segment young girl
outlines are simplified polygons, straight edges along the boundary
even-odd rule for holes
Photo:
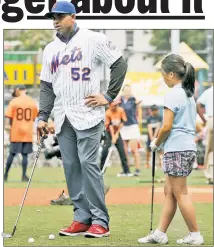
[[[194,92],[195,74],[193,66],[189,63],[184,61],[182,57],[173,54],[166,57],[162,62],[162,73],[164,80],[168,87],[172,88],[166,96],[164,106],[164,116],[163,123],[157,138],[153,140],[150,146],[152,151],[157,151],[159,146],[164,142],[164,149],[163,168],[166,175],[166,182],[164,190],[165,196],[165,200],[163,210],[159,224],[156,230],[148,236],[138,239],[138,243],[157,243],[164,244],[168,243],[168,239],[166,232],[175,214],[178,205],[185,222],[189,230],[189,234],[182,239],[177,240],[177,244],[189,244],[200,245],[204,243],[203,237],[200,233],[198,225],[197,226],[195,211],[192,202],[188,194],[187,183],[187,176],[191,173],[196,156],[195,132],[196,118],[196,105],[193,96]]]

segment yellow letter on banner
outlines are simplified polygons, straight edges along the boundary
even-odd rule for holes
[[[4,84],[7,85],[26,84],[30,85],[35,83],[35,79],[36,77],[36,82],[38,85],[39,81],[39,77],[41,69],[41,64],[37,64],[36,69],[36,71],[35,72],[34,65],[35,64],[5,64],[4,67]],[[35,74],[36,72],[36,76],[35,78]]]

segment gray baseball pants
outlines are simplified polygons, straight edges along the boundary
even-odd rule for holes
[[[101,122],[96,126],[86,130],[78,130],[74,128],[66,117],[62,126],[61,131],[57,136],[62,157],[64,169],[68,190],[74,206],[74,220],[86,224],[98,224],[107,229],[109,224],[109,215],[105,204],[104,185],[102,175],[97,163],[97,159],[101,136],[105,123]]]

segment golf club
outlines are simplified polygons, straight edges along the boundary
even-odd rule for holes
[[[113,150],[113,146],[112,145],[109,149],[108,154],[106,158],[106,160],[103,167],[101,172],[103,176],[103,174],[104,174],[106,169],[111,156]]]
[[[47,137],[48,136],[44,136],[42,137],[41,138],[40,143],[38,147],[38,152],[37,150],[35,161],[33,165],[32,171],[27,185],[25,192],[20,208],[15,224],[13,230],[11,234],[9,233],[3,233],[1,234],[3,238],[12,238],[15,233],[18,222],[21,214],[22,210],[27,194],[32,178],[34,171],[39,157],[39,153],[40,154],[43,142]]]
[[[157,153],[153,152],[152,155],[152,193],[151,208],[151,221],[150,232],[152,232],[153,218],[153,212],[154,196],[154,185],[155,169],[155,154]]]

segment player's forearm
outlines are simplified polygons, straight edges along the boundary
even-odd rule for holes
[[[121,57],[111,66],[111,73],[109,85],[107,91],[105,95],[104,95],[106,99],[110,102],[114,100],[120,91],[123,84],[127,69],[127,64],[124,59],[125,58]]]
[[[160,129],[156,142],[156,145],[159,146],[167,139],[170,134],[171,130],[172,129],[167,126],[165,127],[166,126],[162,126]]]
[[[161,127],[157,128],[156,129],[154,134],[154,138],[156,138],[158,135],[160,128]]]
[[[53,89],[51,83],[45,82],[46,81],[41,81],[40,84],[40,101],[39,110],[38,119],[41,120],[45,121],[47,122],[52,110],[54,105],[55,95],[53,91]]]
[[[117,131],[116,134],[119,134],[120,132],[120,131],[124,125],[123,121],[119,126]]]
[[[109,125],[109,129],[111,137],[114,137],[115,133],[114,132],[114,127],[111,125]]]
[[[197,106],[197,111],[200,117],[205,124],[206,122],[206,120],[204,114],[204,108],[202,104],[198,103]]]
[[[151,127],[150,126],[146,127],[148,128],[148,133],[150,140],[153,140],[153,131]]]
[[[161,126],[159,123],[155,130],[154,137],[155,139],[157,137],[160,130]]]

